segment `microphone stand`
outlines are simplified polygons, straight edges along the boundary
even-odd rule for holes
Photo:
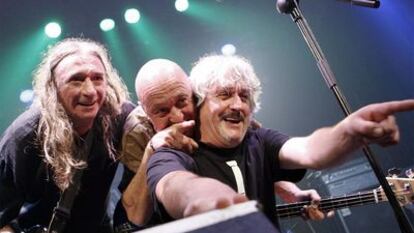
[[[345,116],[351,115],[351,109],[340,89],[337,84],[333,73],[323,53],[306,20],[299,9],[298,0],[277,0],[276,6],[278,11],[281,13],[290,14],[293,20],[298,26],[308,46],[317,62],[318,67],[329,89],[332,90]],[[389,202],[392,207],[401,229],[403,233],[414,233],[414,232],[405,214],[399,204],[383,173],[379,164],[369,146],[363,146],[363,151],[379,181],[379,182],[383,189]]]

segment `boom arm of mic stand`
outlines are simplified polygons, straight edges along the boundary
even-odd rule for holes
[[[342,110],[346,116],[351,115],[351,110],[344,96],[336,83],[334,75],[327,61],[306,20],[299,9],[298,2],[297,0],[281,0],[277,4],[278,10],[283,13],[290,13],[293,20],[298,26],[317,63],[319,69],[327,85],[333,92]],[[414,232],[405,214],[401,208],[383,173],[381,168],[369,146],[364,146],[363,151],[379,181],[393,209],[401,229],[403,233],[414,233]],[[280,10],[279,7],[284,5],[287,6],[284,10]],[[283,11],[290,8],[290,12]]]
[[[380,6],[380,1],[378,0],[351,0],[351,4],[356,5],[367,7],[374,8],[379,8]]]

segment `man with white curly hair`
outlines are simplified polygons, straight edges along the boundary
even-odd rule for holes
[[[128,117],[124,126],[123,147],[120,159],[125,166],[123,179],[119,189],[124,190],[121,201],[122,205],[118,203],[114,216],[114,222],[115,232],[130,232],[157,223],[152,218],[152,206],[146,182],[146,175],[147,163],[154,150],[161,147],[168,147],[177,149],[190,154],[198,148],[197,143],[192,139],[195,115],[195,106],[193,102],[193,94],[189,78],[183,69],[173,61],[166,59],[152,59],[141,67],[136,77],[135,88],[140,104]],[[301,190],[293,183],[282,181],[275,184],[276,193],[286,201],[301,201],[310,199],[318,201],[320,197],[315,190]],[[311,214],[310,218],[316,218]],[[151,218],[152,222],[148,222]]]
[[[156,206],[155,211],[164,222],[243,202],[249,199],[257,200],[262,204],[265,215],[277,225],[277,217],[273,187],[274,182],[280,180],[298,181],[304,174],[306,168],[315,169],[322,169],[334,166],[346,160],[352,152],[369,143],[375,143],[385,146],[396,144],[399,139],[398,127],[392,115],[397,112],[414,110],[414,100],[396,101],[369,105],[358,110],[334,126],[319,129],[305,137],[289,137],[275,130],[263,128],[253,129],[248,127],[253,114],[260,107],[259,98],[261,91],[261,85],[250,63],[242,57],[234,56],[211,55],[201,58],[192,69],[190,76],[192,87],[197,99],[198,117],[197,141],[199,148],[190,156],[180,151],[168,148],[158,149],[149,161],[147,173],[149,188]]]
[[[36,225],[47,226],[62,192],[66,191],[73,184],[75,171],[84,170],[79,182],[79,190],[74,197],[73,206],[69,211],[70,217],[67,221],[65,232],[110,232],[106,214],[106,201],[117,166],[115,159],[118,155],[122,134],[122,127],[127,116],[134,106],[129,100],[127,89],[111,63],[106,49],[99,43],[81,38],[68,38],[49,48],[42,61],[35,72],[33,80],[35,99],[31,107],[17,118],[4,133],[0,143],[0,232],[25,232]]]

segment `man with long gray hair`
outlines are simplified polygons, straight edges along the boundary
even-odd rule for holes
[[[34,74],[33,82],[35,98],[30,108],[18,117],[4,133],[0,143],[0,232],[25,232],[37,225],[48,226],[50,219],[62,192],[66,191],[75,181],[74,174],[82,170],[79,180],[79,190],[74,196],[73,206],[69,211],[70,217],[67,221],[65,232],[109,232],[106,228],[106,201],[117,166],[115,159],[120,146],[124,121],[134,106],[130,103],[126,87],[112,65],[106,49],[100,43],[80,38],[68,38],[49,48],[42,61]]]

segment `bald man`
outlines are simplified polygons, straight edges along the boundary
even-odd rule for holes
[[[120,214],[136,225],[152,225],[146,222],[152,214],[152,207],[146,181],[146,170],[149,157],[153,154],[154,150],[160,147],[169,147],[181,150],[190,154],[199,147],[192,137],[195,115],[195,108],[192,89],[186,73],[174,62],[164,59],[155,59],[146,63],[139,71],[136,78],[135,89],[140,105],[128,117],[124,127],[123,146],[121,160],[126,167],[123,180],[120,186],[120,191],[124,190],[121,201],[126,213]],[[278,182],[275,188],[284,201],[297,201],[305,199],[319,200],[320,197],[315,190],[302,190],[292,183],[288,182]],[[118,221],[121,207],[119,203],[114,218],[115,232],[129,232],[124,229],[135,230],[129,223]],[[316,217],[311,216],[314,220]]]
[[[194,125],[194,107],[192,91],[188,81],[186,73],[174,62],[164,59],[155,59],[146,63],[139,71],[136,78],[135,88],[140,104],[128,117],[124,129],[123,144],[122,153],[120,159],[127,168],[124,172],[124,176],[120,186],[120,191],[124,190],[121,201],[126,213],[126,217],[118,203],[114,218],[115,231],[120,232],[124,229],[131,226],[119,226],[119,224],[129,224],[122,220],[127,218],[132,222],[138,225],[144,224],[152,212],[151,205],[146,182],[146,165],[150,155],[154,152],[155,149],[163,146],[175,148],[191,153],[197,146],[196,142],[187,135],[192,135],[192,129]]]

